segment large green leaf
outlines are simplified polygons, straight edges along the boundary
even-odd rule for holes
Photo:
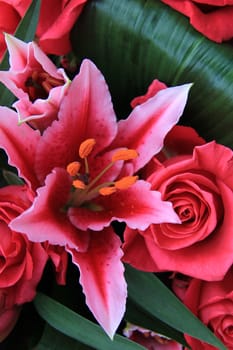
[[[33,0],[32,3],[24,17],[22,19],[16,31],[15,36],[20,39],[26,42],[32,41],[34,39],[36,28],[38,22],[40,7],[40,0]],[[11,106],[15,98],[10,91],[1,84],[0,85],[0,104],[3,105],[7,106]],[[0,70],[7,70],[9,67],[9,56],[7,51],[0,65]]]
[[[90,0],[86,6],[74,29],[72,36],[73,48],[80,60],[86,57],[92,59],[104,74],[112,92],[114,105],[121,118],[129,112],[129,103],[132,98],[145,92],[150,82],[156,77],[171,86],[190,82],[194,82],[182,122],[194,127],[208,140],[214,139],[231,147],[233,146],[233,71],[232,67],[233,57],[233,51],[232,46],[216,44],[205,38],[191,27],[187,18],[157,0]]]
[[[43,319],[54,328],[62,333],[87,345],[93,347],[97,350],[145,350],[143,347],[119,335],[115,335],[114,342],[109,338],[99,326],[90,321],[83,317],[42,293],[38,293],[34,301],[35,306],[38,312]]]
[[[154,274],[138,271],[129,266],[126,266],[126,277],[128,285],[128,290],[129,298],[133,300],[134,303],[139,305],[145,311],[156,318],[161,320],[169,325],[182,332],[204,341],[215,346],[219,349],[226,350],[225,346],[219,341],[209,329],[202,324],[200,320],[195,317],[175,296]]]

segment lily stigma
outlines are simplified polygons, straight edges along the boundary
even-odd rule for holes
[[[82,165],[80,162],[76,161],[69,163],[66,169],[72,180],[72,186],[70,199],[66,207],[77,207],[84,206],[95,211],[100,211],[104,209],[100,206],[90,201],[99,195],[107,196],[112,194],[119,190],[123,190],[127,189],[131,186],[138,180],[138,176],[126,176],[116,181],[112,181],[100,183],[98,182],[104,174],[118,161],[127,161],[136,158],[138,155],[137,151],[133,149],[118,149],[113,155],[110,163],[93,179],[91,179],[88,161],[88,157],[91,153],[96,143],[95,139],[90,138],[82,142],[79,148],[79,156],[84,162],[84,171],[80,172]]]

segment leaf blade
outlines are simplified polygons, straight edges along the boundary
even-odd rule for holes
[[[186,18],[159,1],[151,0],[124,0],[119,3],[114,0],[93,0],[87,4],[74,29],[72,35],[73,48],[79,58],[87,57],[93,60],[103,73],[110,87],[113,97],[113,101],[120,116],[125,116],[129,111],[129,102],[133,97],[143,94],[152,80],[156,77],[169,85],[174,85],[194,82],[182,122],[193,127],[208,141],[213,139],[230,147],[233,147],[233,102],[232,98],[233,82],[233,72],[232,68],[233,52],[231,47],[226,44],[218,44],[211,42],[193,29]]]
[[[46,320],[46,322],[56,329],[68,336],[81,342],[89,346],[95,347],[98,350],[117,350],[121,349],[128,350],[143,350],[143,347],[119,335],[115,335],[113,342],[104,332],[99,326],[95,324],[74,312],[63,305],[54,300],[47,296],[39,292],[34,300],[34,304],[38,312],[42,318]]]
[[[128,290],[129,298],[131,299],[142,308],[151,315],[159,319],[178,330],[215,346],[219,349],[226,350],[225,346],[214,335],[209,329],[202,324],[200,320],[195,317],[155,275],[136,270],[128,265],[126,267],[126,279],[128,283]]]

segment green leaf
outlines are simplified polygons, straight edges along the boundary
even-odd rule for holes
[[[39,16],[40,8],[40,0],[33,0],[32,3],[24,17],[22,19],[16,31],[15,36],[20,39],[26,42],[32,41],[34,38],[37,25]],[[1,83],[0,85],[0,104],[3,105],[7,106],[11,106],[12,104],[15,99],[14,95],[6,88]],[[7,51],[0,65],[0,70],[7,70],[9,67],[9,55]]]
[[[180,331],[215,346],[219,349],[223,350],[227,350],[223,344],[214,335],[208,328],[203,325],[201,321],[194,316],[175,296],[154,274],[138,271],[129,266],[126,266],[126,278],[128,285],[128,294],[130,299],[149,314]]]
[[[18,176],[18,175],[11,171],[5,170],[6,169],[2,170],[2,173],[4,178],[7,183],[7,184],[12,185],[23,185],[24,183],[24,181],[19,177]]]
[[[26,42],[28,42],[34,40],[36,30],[39,17],[41,0],[33,0],[31,5],[25,16],[24,16],[17,29],[16,34],[17,37]]]
[[[58,331],[47,324],[46,325],[43,334],[43,335],[39,342],[36,346],[36,350],[71,350],[69,349],[76,350],[94,350],[94,349],[79,342],[59,332]]]
[[[219,142],[232,147],[233,143],[233,71],[232,67],[233,57],[232,46],[225,44],[217,44],[210,41],[192,28],[187,18],[175,11],[158,0],[89,0],[72,33],[73,49],[80,60],[86,57],[92,59],[103,73],[109,85],[113,98],[114,106],[120,117],[125,117],[128,113],[130,100],[134,97],[145,93],[148,86],[155,77],[171,86],[190,82],[194,82],[182,122],[197,129],[202,136],[209,140],[215,139]]]
[[[104,332],[102,328],[90,321],[69,309],[63,305],[54,300],[47,296],[39,292],[34,300],[35,306],[40,316],[51,326],[66,335],[98,350],[143,350],[145,348],[119,335],[115,335],[113,342]]]
[[[149,313],[148,313],[142,308],[137,304],[134,303],[131,298],[128,298],[126,311],[125,318],[127,321],[134,324],[161,334],[166,336],[182,344],[187,348],[189,347],[184,338],[183,334],[175,329],[171,327],[167,324],[163,322],[153,315],[153,316]]]

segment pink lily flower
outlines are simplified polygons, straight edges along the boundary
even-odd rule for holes
[[[38,46],[35,42],[26,43],[6,33],[5,37],[9,54],[10,67],[9,71],[0,71],[0,81],[19,99],[13,105],[16,109],[18,113],[19,123],[28,122],[34,127],[42,131],[56,119],[61,100],[67,89],[70,83],[68,78],[62,68],[58,69],[54,64]]]
[[[166,222],[180,223],[170,203],[162,201],[159,192],[151,191],[148,182],[140,180],[134,174],[148,162],[154,154],[162,149],[164,136],[178,121],[184,109],[190,84],[163,90],[150,99],[133,110],[128,119],[117,122],[108,88],[102,75],[91,61],[84,59],[79,74],[75,77],[61,103],[58,117],[42,135],[25,123],[17,127],[17,113],[6,108],[0,108],[0,145],[7,152],[10,164],[16,167],[20,174],[36,193],[32,206],[10,223],[15,231],[27,234],[30,240],[38,242],[47,241],[51,244],[63,246],[71,253],[73,261],[80,269],[80,278],[87,304],[98,321],[111,338],[113,336],[124,314],[127,293],[122,260],[121,240],[114,232],[110,225],[113,220],[124,222],[131,228],[146,229],[151,223]]]

